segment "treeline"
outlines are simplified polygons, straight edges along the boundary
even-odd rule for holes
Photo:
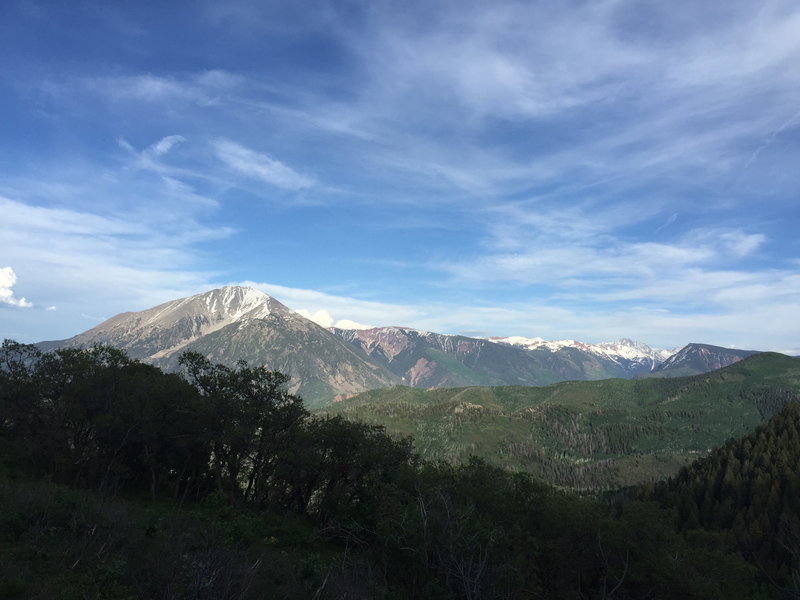
[[[84,350],[72,348],[41,354],[32,346],[5,341],[0,352],[0,441],[5,469],[48,477],[73,487],[149,494],[152,499],[168,496],[179,502],[198,501],[214,491],[225,495],[233,506],[246,505],[257,509],[290,510],[326,522],[349,515],[351,511],[365,512],[380,484],[389,484],[414,465],[410,441],[391,439],[381,427],[348,421],[340,417],[311,418],[300,398],[286,392],[287,375],[242,363],[234,368],[212,363],[197,353],[185,353],[180,359],[184,375],[162,373],[158,368],[129,359],[122,351],[103,345]]]
[[[234,368],[213,364],[198,354],[183,354],[181,374],[166,374],[110,348],[66,349],[42,355],[33,347],[5,341],[0,356],[0,596],[26,598],[53,597],[52,589],[73,589],[75,598],[511,598],[776,598],[799,593],[788,570],[782,580],[743,553],[736,539],[713,527],[677,526],[681,514],[667,497],[608,504],[556,490],[524,474],[507,472],[474,459],[461,466],[424,462],[412,452],[410,439],[392,439],[378,426],[309,414],[298,397],[287,393],[285,375],[240,363]],[[73,489],[92,490],[92,497],[127,502],[128,511],[84,513],[70,494],[48,485],[23,489],[23,482],[48,480]],[[168,505],[178,517],[141,520],[128,516],[143,507]],[[35,488],[59,498],[21,501]],[[286,534],[287,523],[296,523],[305,534]],[[46,560],[47,568],[32,568],[30,563]],[[127,523],[122,533],[114,529],[114,522]]]

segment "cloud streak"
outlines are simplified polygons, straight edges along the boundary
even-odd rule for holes
[[[229,140],[218,140],[213,144],[217,157],[230,168],[248,177],[254,178],[277,187],[294,191],[315,186],[314,179],[301,174],[284,164],[262,153],[257,152]]]
[[[270,294],[324,323],[408,324],[437,331],[577,337],[599,342],[619,333],[653,343],[680,344],[693,326],[707,341],[786,349],[797,326],[773,327],[770,314],[790,318],[798,283],[797,222],[800,78],[800,7],[791,0],[644,3],[627,0],[574,1],[562,3],[416,1],[405,3],[266,3],[232,0],[221,7],[203,2],[193,11],[165,7],[155,25],[125,6],[107,10],[103,28],[86,29],[84,8],[64,16],[85,41],[50,40],[40,24],[57,17],[46,8],[36,24],[11,7],[8,22],[44,41],[28,52],[10,50],[0,83],[0,107],[12,125],[0,143],[4,156],[0,184],[2,259],[25,276],[25,294],[59,306],[59,317],[136,309],[230,281],[253,280]],[[106,48],[102,65],[85,49]]]

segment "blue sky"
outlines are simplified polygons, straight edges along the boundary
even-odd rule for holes
[[[226,284],[250,284],[326,324],[404,325],[446,333],[535,336],[596,342],[629,337],[663,348],[694,342],[800,353],[800,6],[795,0],[652,2],[293,1],[51,2],[5,0],[0,15],[0,336],[28,342],[69,337],[123,311],[136,310]]]

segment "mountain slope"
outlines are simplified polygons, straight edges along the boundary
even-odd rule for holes
[[[528,471],[557,485],[595,488],[614,487],[656,480],[668,475],[733,436],[747,433],[800,392],[800,360],[773,353],[759,354],[715,372],[693,377],[564,382],[544,387],[477,387],[422,390],[405,387],[369,391],[327,409],[350,418],[384,425],[390,433],[413,436],[417,449],[425,458],[464,462],[472,453],[507,469]]]
[[[433,387],[479,385],[542,385],[568,380],[589,380],[616,377],[628,378],[642,372],[648,372],[663,359],[664,351],[653,351],[648,346],[627,340],[594,346],[573,342],[546,342],[539,344],[525,338],[494,338],[484,339],[424,332],[402,327],[381,327],[362,330],[331,329],[335,334],[402,379],[403,384],[415,387]]]
[[[520,349],[497,344],[481,339],[424,332],[408,328],[387,327],[364,330],[352,330],[332,329],[335,334],[369,357],[372,361],[385,367],[400,378],[404,384],[416,387],[440,387],[445,386],[521,384],[528,385],[545,384],[565,378],[547,361],[532,357]],[[576,369],[566,374],[580,376]]]
[[[178,370],[178,355],[188,350],[199,352],[216,362],[231,365],[240,359],[291,375],[290,390],[299,394],[311,405],[368,389],[390,385],[399,381],[392,373],[371,361],[322,327],[294,312],[273,298],[254,289],[241,287],[226,287],[201,294],[168,302],[148,310],[120,314],[90,330],[67,340],[40,343],[39,348],[45,351],[61,347],[87,346],[100,343],[123,349],[131,357],[149,362],[167,370]]]
[[[653,370],[652,376],[659,377],[673,377],[694,375],[704,373],[725,367],[755,354],[758,351],[732,349],[705,344],[691,343],[667,359]]]
[[[180,353],[191,342],[238,321],[263,318],[273,313],[287,319],[294,313],[276,300],[254,289],[238,287],[225,287],[201,294],[168,302],[143,311],[122,313],[83,333],[66,340],[38,344],[44,350],[65,345],[73,346],[82,345],[87,346],[99,343],[109,344],[122,349],[132,358],[156,360]]]

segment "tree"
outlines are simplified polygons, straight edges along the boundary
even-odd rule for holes
[[[211,453],[211,467],[218,486],[227,493],[233,503],[242,501],[257,505],[267,503],[277,483],[273,478],[282,457],[288,454],[297,429],[309,415],[300,398],[287,392],[286,387],[289,377],[279,372],[268,370],[264,367],[250,367],[242,360],[234,368],[212,363],[197,352],[185,352],[179,361],[189,382],[194,385],[208,403],[212,424],[209,434]]]

